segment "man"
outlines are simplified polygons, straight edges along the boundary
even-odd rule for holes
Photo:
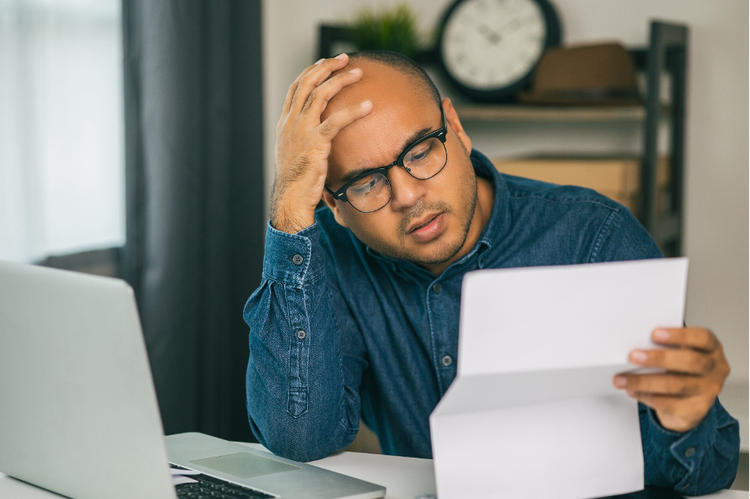
[[[376,433],[384,453],[431,458],[429,415],[456,375],[459,296],[463,273],[476,269],[584,263],[661,257],[656,245],[627,209],[587,189],[557,186],[499,174],[471,144],[449,99],[442,100],[428,76],[410,60],[392,53],[373,52],[322,60],[305,70],[289,88],[277,129],[276,178],[266,242],[263,282],[246,304],[245,319],[250,327],[250,355],[247,373],[247,403],[251,427],[261,443],[277,454],[299,460],[317,459],[349,444],[358,431],[360,418]],[[695,495],[730,486],[736,472],[739,446],[738,425],[718,403],[717,396],[729,371],[719,340],[705,328],[655,330],[653,340],[674,349],[630,352],[629,361],[641,366],[663,367],[666,373],[640,376],[618,375],[612,382],[639,401],[647,483],[672,487]],[[328,207],[315,211],[322,196]]]

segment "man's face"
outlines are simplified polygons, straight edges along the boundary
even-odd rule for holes
[[[360,240],[381,254],[418,263],[432,270],[442,271],[445,266],[467,251],[467,235],[472,227],[477,197],[476,177],[466,148],[449,124],[446,143],[447,164],[439,174],[427,180],[414,179],[403,169],[397,166],[387,170],[392,192],[391,201],[380,210],[370,213],[359,212],[349,204],[325,196],[339,223],[350,228]],[[356,61],[365,74],[362,81],[345,89],[332,100],[323,118],[332,112],[369,98],[373,104],[373,112],[343,129],[334,139],[330,156],[327,186],[335,191],[344,184],[342,179],[352,172],[391,164],[407,146],[420,137],[443,126],[440,109],[430,95],[411,79],[394,69],[378,64]]]

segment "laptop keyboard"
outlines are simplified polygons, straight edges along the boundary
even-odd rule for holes
[[[196,480],[195,483],[180,484],[175,486],[178,498],[183,499],[203,499],[207,498],[226,499],[271,499],[278,496],[271,495],[246,487],[242,486],[203,474],[194,475],[190,473],[189,478]],[[187,469],[176,465],[170,464],[173,469]]]

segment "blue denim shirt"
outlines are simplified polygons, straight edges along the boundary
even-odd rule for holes
[[[383,453],[405,456],[431,457],[429,415],[456,376],[460,293],[463,274],[476,269],[536,266],[656,258],[662,256],[654,241],[626,208],[588,189],[560,186],[499,174],[486,157],[473,150],[471,157],[477,175],[490,179],[494,187],[494,204],[490,218],[473,250],[447,268],[439,277],[413,263],[382,256],[361,243],[349,230],[338,225],[327,207],[317,211],[315,224],[294,235],[281,232],[268,225],[262,284],[247,301],[243,317],[250,327],[247,378],[247,406],[251,428],[260,442],[278,455],[302,461],[318,459],[349,444],[358,431],[360,418],[377,434]],[[647,407],[639,407],[647,484],[673,487],[691,495],[730,486],[736,472],[739,446],[739,425],[717,402],[701,425],[682,435],[662,428]]]

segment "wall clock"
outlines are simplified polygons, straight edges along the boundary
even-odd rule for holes
[[[441,62],[449,79],[459,91],[476,100],[497,102],[511,100],[517,92],[528,86],[534,69],[546,48],[560,44],[561,30],[559,19],[555,10],[548,0],[457,0],[448,7],[441,21],[438,45]]]

